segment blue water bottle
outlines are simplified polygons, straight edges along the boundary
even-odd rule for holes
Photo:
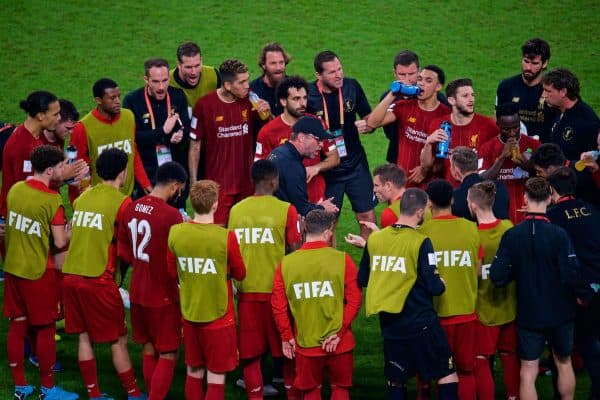
[[[447,121],[443,121],[439,128],[444,130],[448,138],[446,141],[440,142],[438,143],[436,157],[439,158],[448,158],[448,153],[450,145],[451,135],[451,124]]]
[[[390,91],[394,94],[398,94],[398,93],[402,95],[411,97],[419,95],[421,92],[421,88],[416,85],[407,85],[402,83],[398,81],[393,81],[390,86]]]

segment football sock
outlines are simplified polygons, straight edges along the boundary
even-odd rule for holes
[[[127,371],[117,374],[120,381],[128,396],[137,397],[141,396],[141,392],[138,386],[137,386],[135,374],[133,368],[132,368]]]
[[[321,400],[321,389],[322,388],[319,387],[306,391],[303,392],[304,396],[303,395],[303,400]]]
[[[474,376],[472,371],[467,373],[463,371],[458,374],[459,381],[458,384],[458,397],[462,400],[476,400],[476,388]]]
[[[89,360],[79,361],[79,366],[83,381],[86,387],[88,394],[89,398],[101,397],[101,393],[98,386],[97,373],[96,362],[95,357]]]
[[[208,383],[207,385],[207,389],[206,393],[205,400],[224,400],[225,396],[224,398],[225,385],[223,384]]]
[[[501,351],[500,356],[503,368],[503,374],[506,396],[508,398],[518,398],[519,394],[520,378],[520,365],[518,357],[515,352],[506,353]]]
[[[40,376],[40,383],[43,387],[50,388],[54,387],[53,370],[52,372],[53,367],[56,362],[56,342],[54,338],[54,335],[56,331],[55,325],[53,322],[52,324],[40,327],[36,329],[36,345]]]
[[[185,400],[204,400],[203,383],[203,378],[196,378],[186,374],[185,389]]]
[[[155,355],[142,354],[142,371],[144,380],[146,387],[146,389],[150,394],[151,390],[151,385],[153,377],[154,372],[157,364],[157,359]]]
[[[165,399],[170,388],[174,373],[175,365],[175,360],[164,358],[159,358],[152,378],[151,388],[147,389],[149,393],[149,400],[161,400]]]
[[[350,398],[349,394],[349,390],[346,388],[341,387],[332,385],[331,388],[331,395],[330,399],[333,400],[349,400]]]
[[[260,357],[258,357],[253,359],[245,361],[243,369],[243,374],[245,383],[246,391],[248,399],[263,399],[263,380],[262,376],[261,367]]]
[[[10,321],[6,341],[8,362],[15,386],[25,386],[27,383],[24,373],[24,341],[27,331],[28,324],[26,320],[20,320],[18,321],[14,319]]]
[[[474,377],[476,383],[476,387],[477,395],[478,400],[494,400],[494,383],[490,367],[488,358],[483,358],[477,357],[475,362]]]

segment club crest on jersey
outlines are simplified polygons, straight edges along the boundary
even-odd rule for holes
[[[248,119],[248,111],[246,110],[242,110],[241,114],[242,118],[242,119],[245,123]]]
[[[219,115],[215,117],[215,122],[220,122],[224,120],[224,116],[220,115]]]
[[[204,275],[209,274],[217,274],[216,267],[216,261],[211,258],[187,257],[178,257],[178,262],[180,267],[183,272],[187,272],[191,273]]]
[[[111,148],[117,148],[122,150],[126,153],[128,154],[132,154],[133,153],[132,149],[133,147],[131,143],[130,139],[126,139],[103,145],[97,147],[97,152],[99,156],[104,150]]]
[[[469,145],[469,147],[474,148],[476,148],[477,147],[479,134],[475,134],[470,136]]]
[[[313,298],[334,297],[334,293],[332,283],[331,281],[314,281],[308,282],[294,283],[292,286],[297,300]]]
[[[574,135],[574,129],[571,127],[566,127],[563,132],[563,139],[566,141],[570,141],[573,139]]]
[[[408,122],[411,123],[415,123],[417,119],[415,118],[417,117],[412,116],[408,118]]]
[[[8,225],[20,231],[29,235],[34,235],[40,238],[42,237],[41,232],[41,227],[40,222],[34,220],[23,215],[17,213],[13,211],[9,211],[8,220]]]

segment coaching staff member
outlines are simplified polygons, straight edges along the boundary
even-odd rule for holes
[[[321,123],[317,118],[304,116],[294,124],[290,140],[272,151],[268,159],[276,164],[279,174],[279,188],[275,194],[279,199],[289,202],[295,206],[300,215],[304,216],[313,209],[324,209],[329,212],[339,212],[338,207],[332,202],[333,198],[323,199],[316,203],[309,203],[308,199],[306,177],[306,170],[302,162],[303,158],[312,158],[317,156],[322,146],[322,141],[334,138],[329,133],[325,131]]]

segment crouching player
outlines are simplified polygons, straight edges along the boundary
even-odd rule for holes
[[[61,399],[70,400],[79,398],[76,393],[67,392],[54,384],[52,368],[56,360],[55,321],[58,316],[58,306],[56,274],[48,266],[52,260],[48,258],[51,239],[57,247],[65,246],[68,241],[68,234],[65,228],[65,215],[60,194],[49,189],[50,181],[61,176],[64,157],[63,152],[47,144],[33,150],[30,160],[34,175],[27,180],[16,183],[10,190],[7,197],[6,243],[4,302],[4,315],[9,318],[9,326],[6,339],[8,362],[15,386],[13,399],[20,400],[28,398],[34,391],[33,386],[28,385],[24,373],[24,341],[28,331],[32,331],[38,354],[41,389],[40,399],[49,400]]]
[[[78,358],[80,371],[90,399],[109,399],[99,390],[96,363],[93,345],[99,343],[110,343],[113,363],[121,383],[128,396],[128,400],[139,400],[147,398],[138,389],[127,346],[127,332],[125,322],[125,309],[115,279],[117,264],[117,231],[125,208],[132,200],[119,191],[127,176],[127,155],[123,150],[112,148],[102,152],[96,162],[96,171],[102,182],[95,185],[77,198],[73,205],[74,210],[72,222],[73,227],[71,245],[63,267],[64,279],[65,329],[67,333],[79,334]]]
[[[516,286],[514,282],[503,288],[496,288],[489,278],[489,269],[499,246],[500,240],[505,232],[512,227],[511,221],[497,219],[492,211],[496,190],[495,184],[491,181],[485,181],[474,185],[468,190],[467,201],[470,212],[477,220],[481,243],[484,254],[483,263],[479,280],[476,308],[479,321],[477,328],[476,358],[474,371],[478,400],[495,399],[494,380],[490,369],[489,358],[498,351],[503,365],[506,400],[517,399],[519,394],[519,363],[516,352],[517,342],[516,328],[514,321],[516,317]]]
[[[194,183],[190,190],[190,200],[195,213],[192,221],[175,225],[171,228],[168,239],[167,264],[172,277],[178,276],[180,287],[180,303],[182,316],[187,373],[185,387],[185,398],[189,400],[193,399],[224,400],[225,378],[226,372],[234,370],[238,364],[236,329],[233,304],[233,292],[230,278],[240,281],[244,279],[246,272],[236,237],[234,233],[214,223],[214,215],[218,206],[219,186],[215,181],[202,180]],[[206,396],[204,396],[203,383],[205,371],[207,384]]]
[[[387,381],[387,400],[402,400],[407,398],[406,386],[407,380],[416,374],[424,381],[438,379],[438,400],[457,399],[457,386],[458,378],[454,370],[450,348],[433,305],[432,297],[444,293],[445,287],[437,271],[436,260],[431,240],[415,228],[423,222],[427,207],[428,196],[422,189],[408,188],[401,198],[402,206],[399,217],[395,224],[369,236],[360,264],[359,285],[368,286],[366,298],[366,315],[379,314],[380,325],[384,342],[384,371]]]
[[[343,252],[327,247],[334,230],[335,215],[322,210],[313,210],[307,214],[305,221],[306,241],[299,250],[284,257],[276,271],[273,286],[272,304],[274,317],[281,336],[284,356],[290,359],[296,357],[296,376],[293,385],[303,393],[303,400],[321,399],[321,388],[324,370],[328,370],[329,381],[331,385],[331,400],[349,400],[349,389],[352,385],[353,353],[355,342],[351,329],[351,324],[360,309],[362,298],[361,290],[357,284],[357,269],[350,256]],[[289,317],[290,310],[295,323],[294,330]]]

